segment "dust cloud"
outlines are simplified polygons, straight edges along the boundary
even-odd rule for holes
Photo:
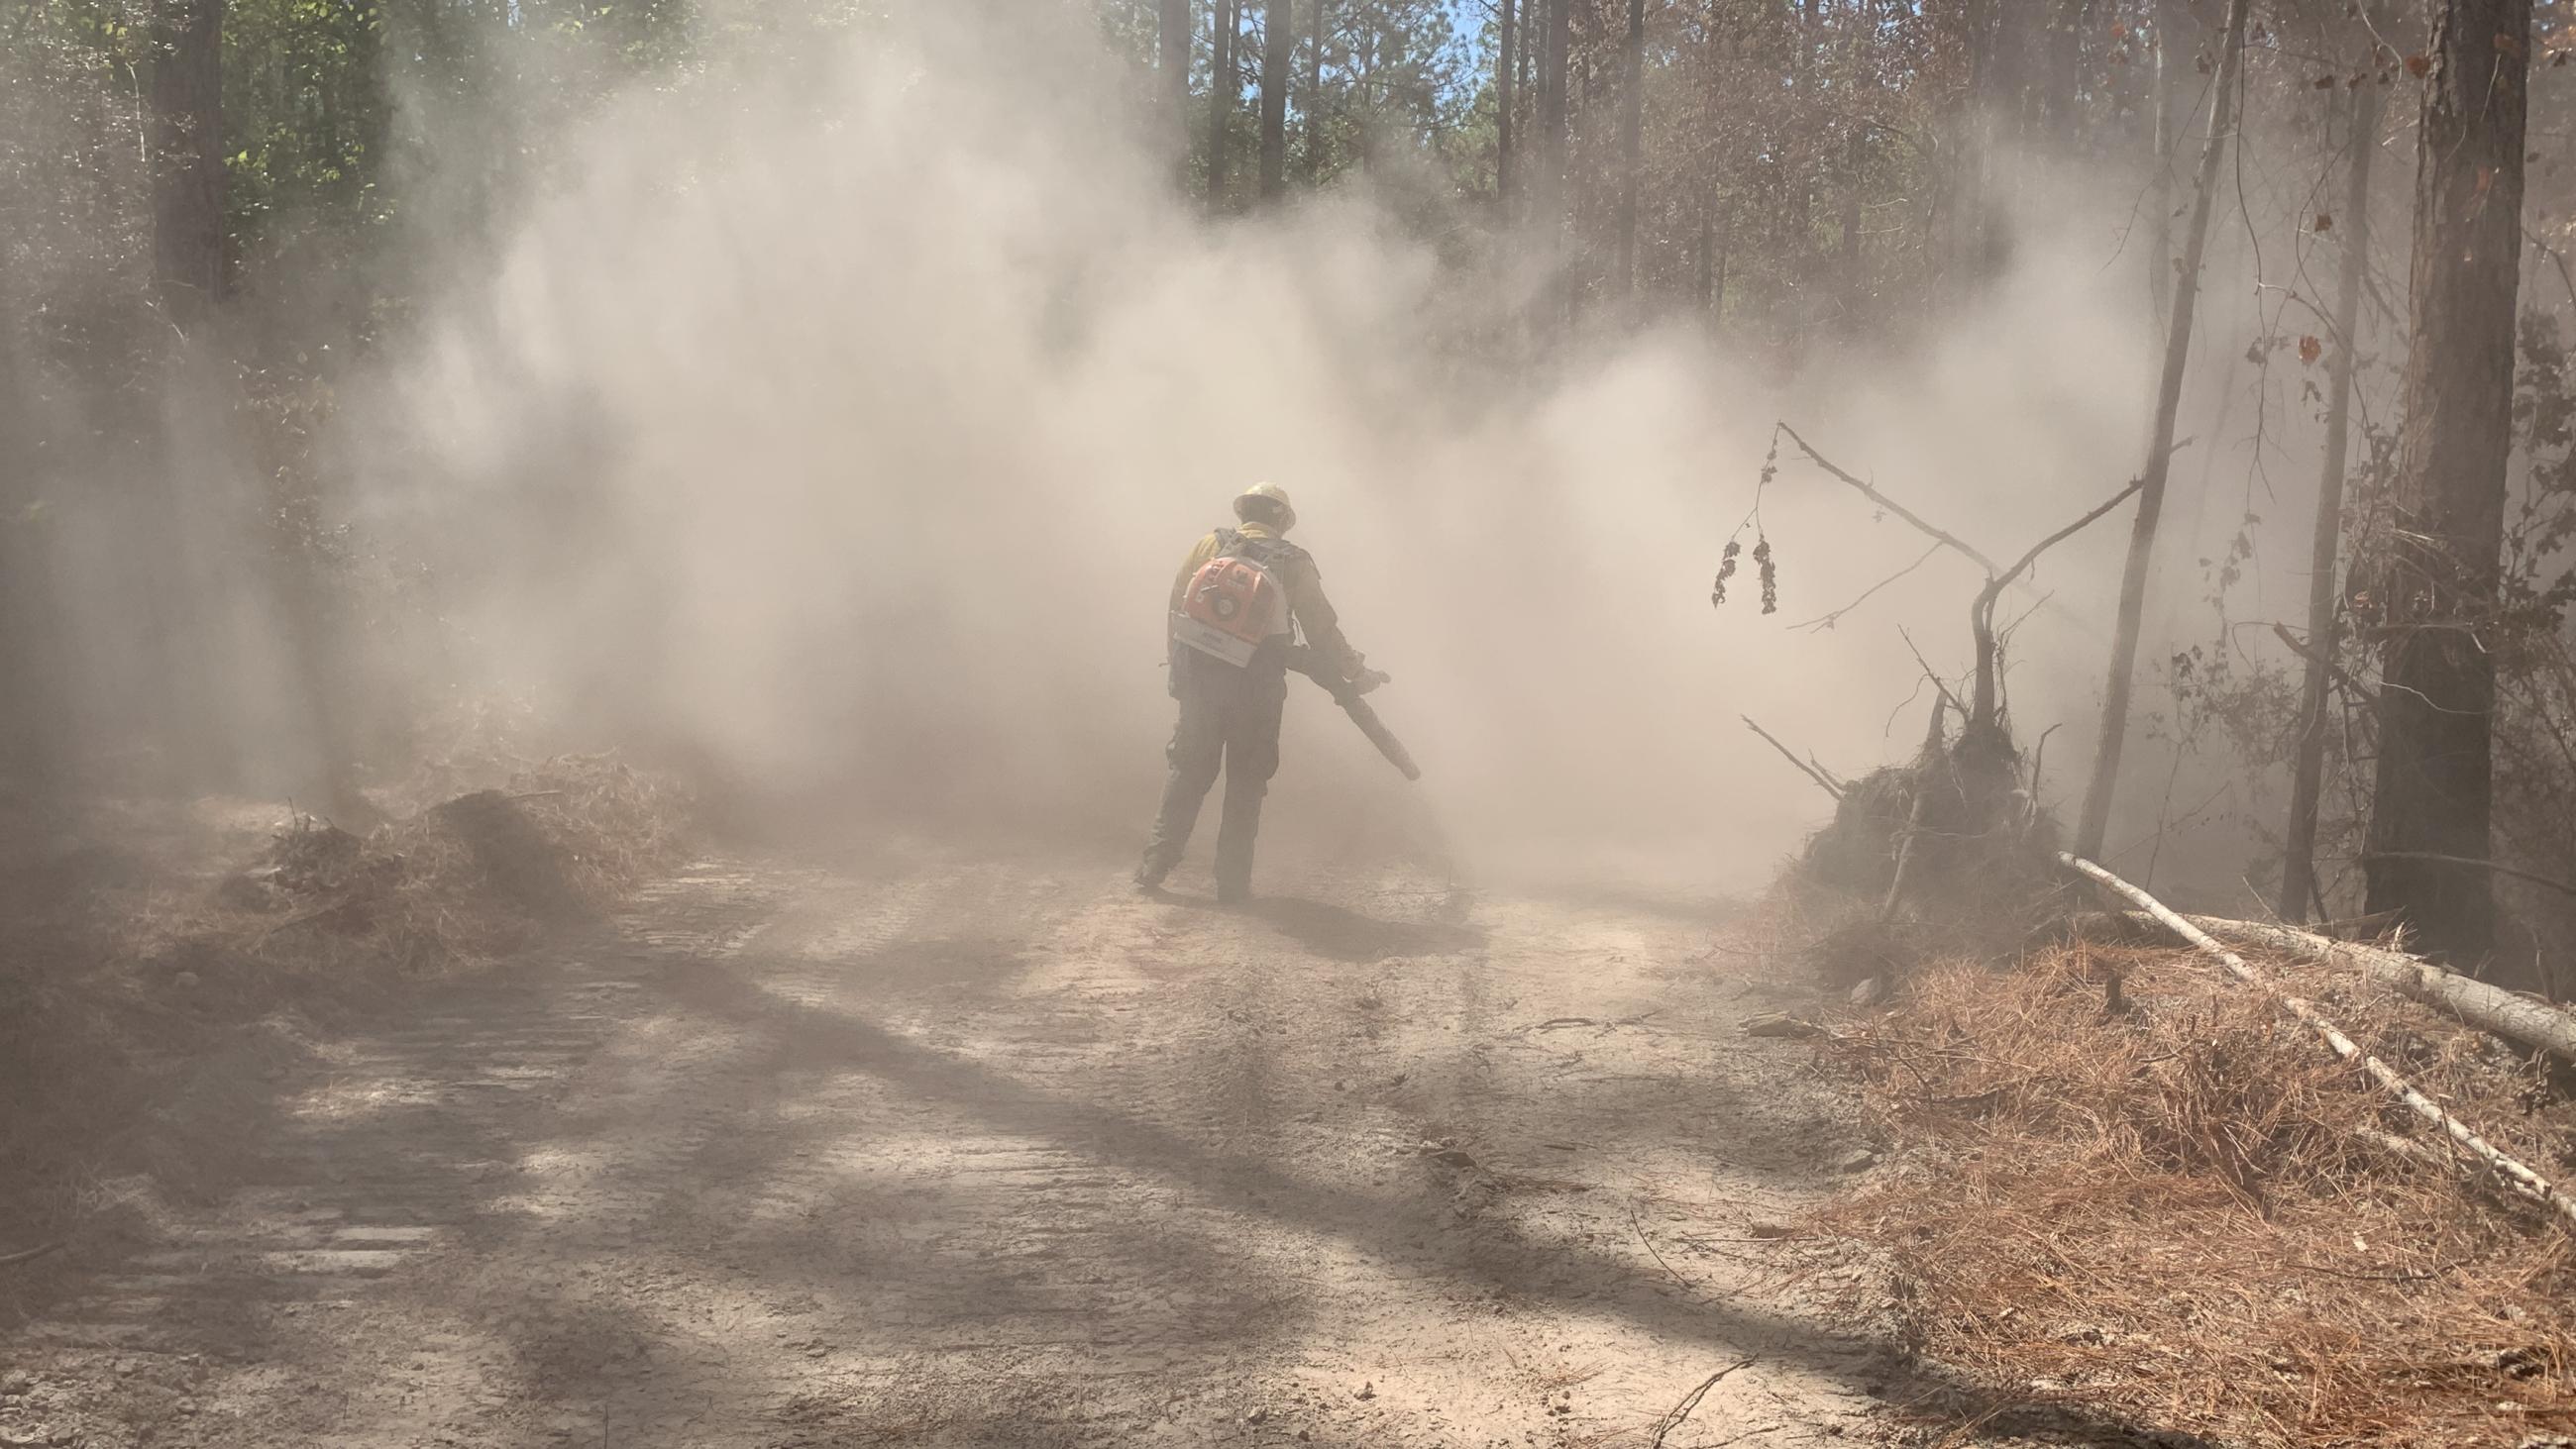
[[[1744,712],[1847,772],[1910,754],[1926,715],[1898,624],[1947,672],[1964,667],[1970,574],[1935,558],[1832,630],[1794,631],[1920,555],[1922,539],[1786,453],[1759,516],[1780,557],[1780,614],[1761,617],[1750,569],[1717,614],[1707,594],[1719,547],[1747,514],[1774,418],[2006,557],[2118,486],[2144,435],[2149,329],[2140,268],[2115,264],[2120,196],[2073,177],[2025,218],[2015,274],[1937,337],[1902,355],[1819,347],[1800,377],[1748,368],[1696,324],[1548,345],[1544,370],[1494,364],[1523,345],[1537,298],[1513,267],[1454,253],[1463,218],[1425,218],[1398,175],[1243,219],[1207,221],[1170,184],[1166,147],[1138,82],[1076,21],[1041,8],[930,7],[811,47],[625,96],[562,146],[564,164],[496,254],[455,265],[417,345],[345,414],[335,445],[364,486],[356,523],[427,567],[448,627],[416,667],[517,694],[573,738],[623,737],[688,760],[755,796],[827,814],[1050,824],[1135,844],[1150,812],[1170,710],[1162,688],[1163,595],[1182,552],[1250,481],[1286,486],[1353,641],[1395,679],[1376,701],[1429,771],[1409,788],[1300,680],[1271,820],[1281,836],[1407,841],[1478,867],[1605,875],[1649,865],[1748,888],[1824,814],[1823,798],[1738,724]],[[2049,775],[2080,766],[2122,530],[2115,523],[2052,559],[2028,596],[2013,703],[2024,721],[2067,720]]]

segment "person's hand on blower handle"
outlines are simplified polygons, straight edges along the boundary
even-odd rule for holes
[[[1391,681],[1391,675],[1381,670],[1362,668],[1355,675],[1344,677],[1338,675],[1320,652],[1309,645],[1300,643],[1289,647],[1286,655],[1288,671],[1305,675],[1337,697],[1366,695]]]

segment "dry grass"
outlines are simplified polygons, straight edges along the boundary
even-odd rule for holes
[[[610,755],[562,756],[517,773],[509,786],[527,813],[565,852],[568,877],[580,897],[594,906],[613,903],[638,884],[677,863],[683,848],[689,803],[670,780],[636,771]]]
[[[1760,898],[1739,928],[1742,935],[1758,941],[1793,974],[1829,991],[1841,991],[1871,976],[1900,982],[1928,966],[1955,959],[1988,959],[2012,954],[2063,919],[2073,895],[2063,882],[2018,867],[1992,869],[1974,880],[1946,885],[1934,909],[1908,908],[1892,919],[1881,919],[1879,898],[1861,896],[1793,869]]]
[[[2082,1406],[2233,1442],[2310,1445],[2516,1444],[2576,1428],[2576,1259],[2562,1230],[2438,1156],[2412,1157],[2386,1139],[2424,1141],[2410,1118],[2256,995],[2182,952],[2076,946],[2034,956],[2016,973],[1950,964],[1923,972],[1902,1008],[1837,1036],[1824,1049],[1861,1078],[1909,1166],[1827,1212],[1821,1228],[1875,1245],[1895,1268],[1906,1322],[1928,1355],[2010,1395]],[[2560,1181],[2576,1166],[2576,1118],[2533,1068],[2428,1011],[2322,967],[2275,966],[2360,1040],[2502,1146]],[[2135,1011],[2106,1019],[2102,980],[2120,971]]]

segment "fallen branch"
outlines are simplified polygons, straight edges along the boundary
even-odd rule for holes
[[[1695,1293],[1698,1287],[1672,1266],[1655,1246],[1644,1228],[1636,1204],[1632,1201],[1626,1209],[1632,1229],[1640,1242],[1659,1265],[1679,1284],[1686,1289]]]
[[[1757,1358],[1748,1356],[1713,1373],[1656,1421],[1650,1441],[1650,1449],[1662,1449],[1668,1435],[1687,1420],[1710,1391],[1728,1376],[1755,1363]]]
[[[1810,777],[1838,801],[1842,796],[1843,790],[1827,773],[1796,756],[1787,746],[1748,716],[1740,716],[1748,728],[1774,747],[1795,766]]]
[[[2355,916],[2313,922],[2302,928],[2310,933],[2343,942],[2370,941],[2387,935],[2402,925],[2402,912],[2394,908]]]
[[[2452,1161],[2423,1143],[2371,1128],[2354,1128],[2351,1135],[2357,1140],[2408,1161],[2436,1170],[2446,1170]]]
[[[1761,1012],[1740,1022],[1740,1029],[1747,1036],[1788,1039],[1822,1038],[1832,1034],[1826,1027],[1785,1012]]]
[[[0,1267],[9,1267],[36,1260],[60,1250],[66,1245],[59,1240],[0,1256]]]
[[[2485,1165],[2520,1193],[2555,1211],[2572,1230],[2576,1230],[2576,1203],[2527,1166],[2492,1145],[2427,1097],[2379,1059],[2364,1052],[2310,1003],[2285,991],[2201,929],[2151,895],[2095,863],[2066,852],[2057,853],[2061,864],[2126,898],[2215,960],[2240,981],[2271,994],[2284,1008],[2315,1032],[2339,1057],[2355,1063],[2417,1115],[2441,1129],[2460,1148]]]
[[[346,911],[359,904],[362,894],[353,889],[337,899],[296,914],[267,927],[250,941],[248,949],[256,952],[272,938],[286,931],[319,921]]]
[[[2187,921],[2212,935],[2358,970],[2370,979],[2423,1003],[2444,1009],[2469,1024],[2517,1047],[2550,1053],[2576,1064],[2576,1014],[2445,969],[2398,950],[2330,938],[2307,930],[2268,923],[2189,915]],[[2131,913],[2120,918],[2133,925],[2163,924],[2148,913]]]

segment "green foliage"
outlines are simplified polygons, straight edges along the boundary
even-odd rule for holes
[[[231,0],[225,39],[226,152],[229,175],[227,210],[237,266],[253,246],[272,256],[311,262],[309,251],[350,230],[381,223],[386,217],[378,174],[389,128],[390,103],[382,78],[386,21],[380,5],[342,0]]]

